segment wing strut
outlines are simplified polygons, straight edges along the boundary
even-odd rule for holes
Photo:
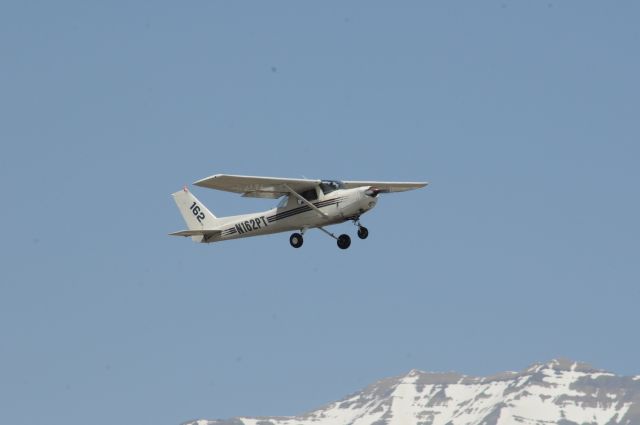
[[[289,192],[291,194],[304,203],[319,214],[324,218],[328,218],[328,215],[322,211],[317,207],[310,202],[299,194],[290,188],[287,184],[283,184],[283,185]]]

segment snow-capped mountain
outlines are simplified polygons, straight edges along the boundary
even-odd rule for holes
[[[200,420],[184,423],[187,425],[477,425],[640,425],[640,376],[626,377],[595,369],[586,364],[562,359],[533,365],[522,372],[507,372],[489,377],[472,377],[454,373],[436,373],[413,370],[406,375],[381,380],[359,392],[307,414],[293,417],[240,417],[227,420]]]

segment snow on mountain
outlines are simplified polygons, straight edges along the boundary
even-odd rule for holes
[[[640,425],[640,376],[626,377],[595,369],[586,364],[557,358],[547,363],[534,364],[522,372],[505,372],[489,377],[472,377],[455,373],[437,373],[414,370],[402,376],[383,379],[344,399],[303,415],[292,417],[240,417],[227,420],[199,420],[188,422],[183,425],[552,425]]]

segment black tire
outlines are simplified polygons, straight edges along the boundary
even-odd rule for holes
[[[348,249],[351,243],[351,239],[348,235],[344,234],[343,234],[339,236],[337,240],[337,244],[340,249]]]
[[[368,237],[369,233],[368,229],[366,227],[360,226],[357,233],[359,238],[364,240],[365,239]]]
[[[300,248],[303,244],[303,236],[299,233],[293,233],[290,237],[290,243],[292,247],[296,248]]]

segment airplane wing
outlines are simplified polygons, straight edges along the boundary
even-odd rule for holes
[[[319,184],[321,180],[278,178],[270,177],[248,176],[218,174],[196,181],[194,184],[198,186],[225,191],[239,193],[244,197],[271,198],[275,199],[285,195],[289,194],[291,190],[300,193],[312,188]]]
[[[371,186],[380,189],[381,193],[401,192],[421,188],[427,186],[429,182],[388,182],[366,181],[344,181],[343,183],[345,188],[348,189],[365,186]]]
[[[252,176],[247,176],[218,174],[196,181],[194,184],[198,186],[241,194],[245,197],[266,198],[271,198],[275,199],[293,192],[300,193],[310,189],[321,183],[321,180],[307,179],[298,179]],[[377,187],[383,193],[407,191],[427,186],[428,182],[388,182],[366,181],[345,181],[341,182],[346,189],[358,187],[369,186]]]

